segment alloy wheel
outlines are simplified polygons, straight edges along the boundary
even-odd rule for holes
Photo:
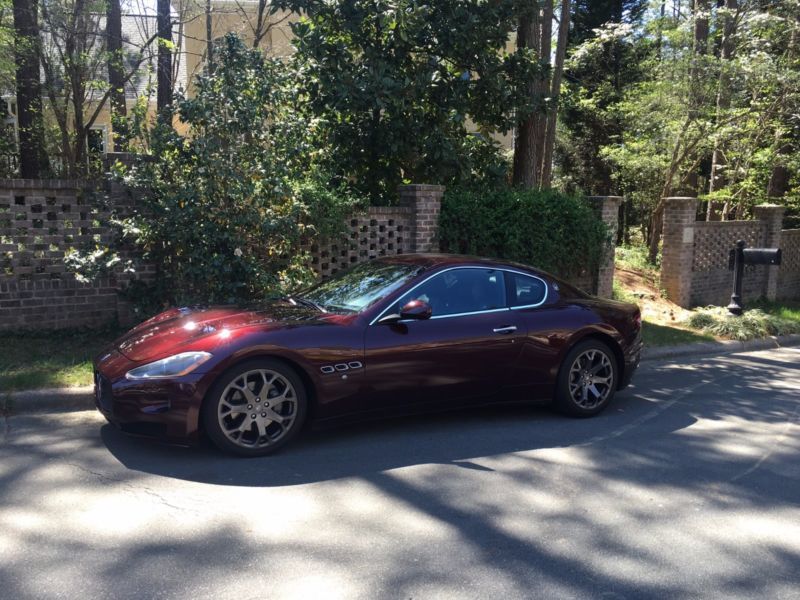
[[[225,387],[218,404],[217,417],[221,430],[228,439],[238,446],[250,449],[260,448],[274,444],[283,438],[291,429],[296,420],[298,412],[298,398],[294,387],[286,377],[275,371],[267,369],[254,369],[240,374]]]
[[[607,354],[597,349],[588,349],[576,357],[570,369],[568,382],[570,395],[575,404],[584,409],[592,409],[603,403],[609,396],[614,386],[614,372],[611,360]]]

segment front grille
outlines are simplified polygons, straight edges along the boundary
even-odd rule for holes
[[[113,397],[111,383],[106,377],[95,371],[95,392],[97,401],[101,408],[106,411],[112,411]]]

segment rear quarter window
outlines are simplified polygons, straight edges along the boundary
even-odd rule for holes
[[[543,304],[548,300],[548,296],[552,296],[551,286],[542,278],[515,273],[507,272],[506,274],[508,285],[509,307],[536,306]]]

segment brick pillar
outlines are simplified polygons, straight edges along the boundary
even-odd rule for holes
[[[780,248],[783,217],[785,210],[783,206],[765,204],[754,207],[754,215],[757,220],[766,223],[766,237],[764,241],[765,247],[770,248]],[[775,300],[777,296],[778,280],[780,266],[769,266],[767,269],[767,279],[765,293],[765,297],[769,300]]]
[[[691,302],[692,267],[694,256],[694,224],[696,220],[697,199],[689,197],[671,197],[664,199],[663,240],[661,274],[661,285],[667,294],[668,298],[682,307],[688,308]]]
[[[410,251],[414,253],[438,252],[438,221],[441,204],[441,198],[445,190],[445,186],[429,185],[403,185],[398,188],[401,205],[411,207],[413,211],[412,240]]]
[[[609,237],[602,254],[596,278],[596,296],[610,298],[613,293],[614,265],[615,257],[615,243],[617,235],[619,216],[619,208],[624,199],[619,196],[593,196],[589,198],[599,218],[605,223]]]

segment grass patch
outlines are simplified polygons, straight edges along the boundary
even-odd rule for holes
[[[29,333],[12,334],[8,333],[0,334],[0,347],[3,351],[0,355],[0,394],[16,390],[91,385],[93,376],[91,359],[109,343],[119,336],[122,331],[115,329],[105,329],[97,331],[86,330],[69,332]]]
[[[614,279],[613,284],[612,295],[612,299],[619,301],[632,303],[637,304],[639,299],[619,282],[617,279]]]
[[[762,302],[757,307],[746,310],[742,316],[738,317],[730,314],[726,308],[711,306],[695,310],[691,317],[685,323],[693,329],[723,338],[742,341],[765,338],[769,336],[776,336],[800,333],[800,306],[794,303],[783,304]]]
[[[642,326],[642,334],[644,343],[646,347],[652,347],[678,345],[703,342],[715,341],[715,339],[711,334],[694,332],[679,328],[645,321]]]
[[[615,250],[615,264],[623,268],[636,271],[655,273],[660,269],[660,254],[657,260],[657,264],[651,263],[648,258],[648,248],[642,244],[635,246],[617,246]]]

